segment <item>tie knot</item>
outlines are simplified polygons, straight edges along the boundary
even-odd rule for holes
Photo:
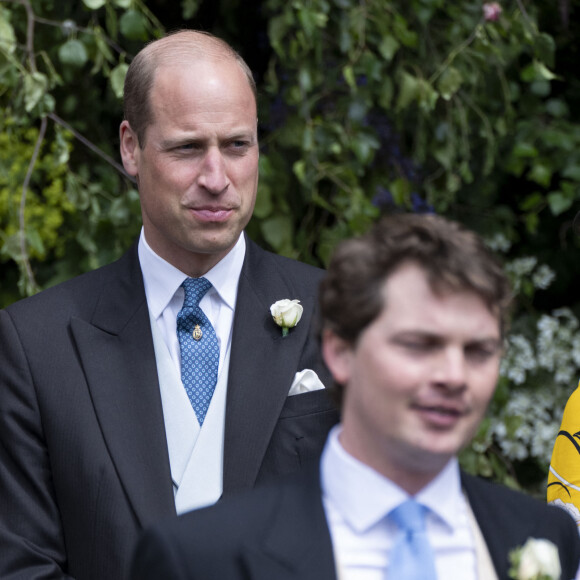
[[[397,524],[399,528],[405,531],[414,533],[423,531],[425,527],[425,515],[426,507],[413,500],[407,500],[391,511],[389,517]]]
[[[203,297],[212,285],[207,279],[202,277],[203,278],[186,278],[182,284],[185,292],[184,307],[193,308],[197,307]]]

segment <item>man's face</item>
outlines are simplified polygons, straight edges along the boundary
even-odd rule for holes
[[[178,268],[192,276],[201,276],[229,252],[252,215],[258,183],[258,168],[257,113],[254,95],[243,72],[234,61],[224,59],[158,67],[150,97],[153,118],[146,130],[145,144],[139,145],[137,138],[125,120],[120,127],[121,153],[126,170],[138,180],[145,236],[152,249]]]
[[[498,317],[491,313],[479,295],[468,291],[450,292],[440,295],[433,293],[423,269],[412,263],[405,263],[388,278],[383,288],[384,308],[376,319],[362,332],[356,345],[352,346],[328,331],[324,336],[323,347],[325,359],[336,380],[346,387],[342,413],[343,428],[341,442],[347,451],[394,481],[399,482],[409,474],[428,474],[433,477],[473,436],[493,394],[499,371],[501,344]]]

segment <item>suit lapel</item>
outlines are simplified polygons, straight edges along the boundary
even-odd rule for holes
[[[488,484],[484,485],[476,478],[462,473],[462,484],[480,529],[484,538],[499,580],[507,580],[509,576],[509,552],[516,547],[523,545],[529,534],[523,529],[519,520],[511,518],[507,513],[503,504],[498,506]]]
[[[318,465],[302,474],[301,479],[281,488],[280,502],[273,516],[272,523],[265,532],[262,545],[249,547],[243,553],[243,558],[252,580],[269,580],[273,578],[277,580],[334,580],[336,576],[332,543],[322,503],[318,471]]]
[[[232,338],[232,348],[228,382],[224,452],[224,492],[252,486],[255,481],[273,431],[285,401],[299,362],[300,356],[309,332],[309,325],[314,307],[314,298],[301,296],[284,281],[274,257],[247,239],[246,255],[240,278]],[[301,323],[290,331],[287,337],[282,338],[281,329],[273,322],[270,312],[272,302],[285,298],[300,299],[304,310]]]
[[[136,247],[107,271],[108,278],[102,283],[102,293],[91,321],[76,319],[71,320],[71,330],[83,365],[96,414],[108,449],[129,501],[143,526],[175,511],[158,380],[148,312]]]

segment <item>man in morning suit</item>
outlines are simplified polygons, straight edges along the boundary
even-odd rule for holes
[[[253,212],[258,182],[256,87],[246,63],[224,42],[203,32],[181,31],[147,45],[131,63],[125,83],[125,118],[120,126],[120,149],[124,167],[138,182],[144,227],[137,243],[117,262],[0,310],[0,579],[122,580],[128,576],[130,558],[140,530],[158,520],[217,501],[221,496],[300,469],[304,462],[320,454],[328,431],[339,417],[322,387],[330,378],[308,329],[315,311],[320,270],[258,249],[242,232]],[[270,305],[284,299],[301,301],[302,319],[285,337],[270,315]]]
[[[580,542],[573,520],[564,512],[506,488],[462,473],[456,455],[473,437],[493,394],[498,375],[509,290],[504,273],[476,235],[438,216],[402,215],[384,219],[363,237],[343,242],[334,254],[320,293],[323,356],[333,376],[341,406],[341,423],[330,432],[319,466],[298,474],[294,480],[271,484],[156,526],[146,532],[136,549],[132,580],[208,580],[218,578],[233,580],[434,580],[508,580],[511,553],[533,538],[549,541],[533,543],[532,552],[547,552],[546,578],[572,579],[580,562]]]

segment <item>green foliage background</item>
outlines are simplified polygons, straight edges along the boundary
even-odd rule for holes
[[[498,21],[486,21],[481,0],[449,2],[442,0],[271,0],[249,5],[238,0],[70,0],[0,0],[0,306],[114,259],[127,248],[140,229],[138,194],[119,164],[118,140],[123,78],[132,56],[149,40],[180,27],[207,29],[225,38],[241,52],[255,72],[260,94],[261,177],[255,214],[248,229],[252,238],[274,251],[323,266],[338,240],[364,231],[383,211],[435,211],[463,222],[485,236],[504,255],[520,294],[512,331],[529,343],[536,366],[527,366],[521,383],[521,359],[513,355],[504,371],[489,421],[463,459],[468,468],[541,494],[550,451],[526,439],[527,454],[512,454],[498,443],[499,424],[506,428],[506,437],[521,435],[525,420],[508,406],[517,391],[536,403],[548,428],[557,429],[564,401],[580,374],[580,350],[574,325],[580,308],[577,287],[580,276],[579,239],[572,222],[580,206],[580,154],[579,84],[575,72],[578,44],[574,21],[580,7],[578,0],[542,1],[504,0]],[[546,316],[557,321],[558,350],[551,361],[541,363],[538,346],[545,337],[540,322]],[[572,370],[556,381],[554,366],[565,364]],[[533,258],[533,266],[521,269],[521,260]],[[564,307],[570,308],[566,320],[557,314]]]

